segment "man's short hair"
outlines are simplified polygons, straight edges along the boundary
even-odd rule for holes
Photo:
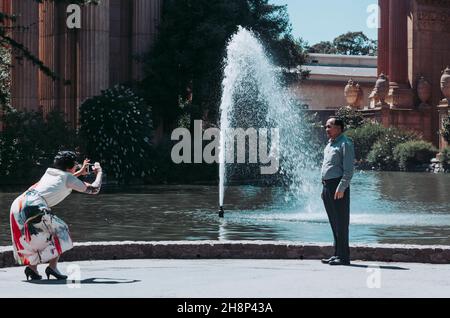
[[[335,116],[330,116],[328,120],[334,120],[334,125],[337,126],[341,127],[342,132],[346,131],[345,130],[345,125],[344,121],[340,118]]]

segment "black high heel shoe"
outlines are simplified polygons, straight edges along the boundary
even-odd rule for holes
[[[42,280],[42,277],[29,267],[26,267],[24,272],[27,278],[27,282],[31,277],[32,282],[34,280]]]
[[[45,271],[46,275],[47,275],[47,279],[50,279],[50,276],[54,276],[57,280],[67,280],[68,276],[63,275],[58,272],[60,271],[56,271],[50,267],[47,267]]]

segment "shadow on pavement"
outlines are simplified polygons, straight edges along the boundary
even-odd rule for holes
[[[405,268],[396,266],[380,266],[375,264],[371,265],[363,265],[351,264],[346,266],[347,267],[364,268],[368,269],[369,268],[373,268],[385,270],[410,270],[409,268]]]
[[[39,280],[31,281],[23,281],[31,284],[40,285],[72,285],[70,284],[77,285],[79,284],[84,285],[99,285],[104,284],[108,285],[119,284],[131,284],[141,282],[140,280],[128,280],[122,279],[102,278],[89,278],[91,279],[86,279],[79,281],[56,280],[43,280],[37,281]]]

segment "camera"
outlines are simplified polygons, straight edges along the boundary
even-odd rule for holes
[[[86,168],[86,172],[87,174],[91,174],[94,173],[94,172],[96,168],[97,167],[93,164],[88,164]]]

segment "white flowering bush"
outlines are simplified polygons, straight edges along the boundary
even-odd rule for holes
[[[150,174],[149,161],[152,149],[151,141],[153,128],[151,116],[151,107],[128,87],[117,85],[110,89],[103,91],[101,95],[87,100],[83,103],[80,109],[80,137],[84,140],[87,156],[96,161],[100,161],[107,175],[122,183],[127,183],[133,179],[146,177]]]
[[[409,131],[404,131],[393,127],[387,129],[377,142],[373,146],[368,156],[367,161],[375,168],[381,170],[387,170],[394,171],[399,170],[399,163],[396,158],[394,154],[394,150],[398,145],[412,141],[416,141],[421,140],[421,136],[413,132]]]

